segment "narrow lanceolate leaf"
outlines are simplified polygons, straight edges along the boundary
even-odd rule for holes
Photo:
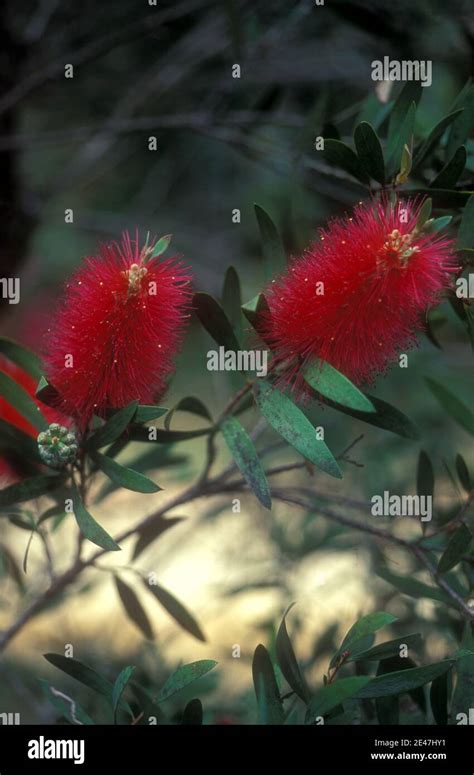
[[[446,161],[452,158],[457,148],[467,142],[474,124],[474,87],[472,86],[461,95],[461,99],[456,100],[456,107],[463,108],[463,112],[459,115],[453,123],[450,130],[446,150]]]
[[[105,530],[101,527],[87,510],[82,501],[76,487],[73,487],[73,505],[75,518],[83,536],[96,545],[108,551],[119,551],[121,548]]]
[[[324,442],[316,438],[316,430],[300,409],[286,396],[267,382],[260,380],[257,387],[256,400],[262,414],[270,425],[293,447],[312,463],[327,473],[338,478],[343,478],[339,467],[334,457]]]
[[[415,102],[412,102],[408,110],[405,115],[398,134],[389,139],[388,143],[386,156],[387,160],[386,164],[388,177],[394,177],[400,171],[403,153],[405,146],[411,148],[412,144],[416,110]]]
[[[396,621],[396,617],[386,612],[376,612],[361,618],[350,628],[337,651],[331,660],[330,667],[333,667],[344,652],[348,652],[349,657],[359,642],[380,629]]]
[[[183,714],[181,722],[182,725],[202,725],[203,721],[203,707],[201,702],[199,698],[194,698],[187,703],[183,711]]]
[[[279,628],[276,639],[276,655],[278,663],[284,677],[291,688],[306,704],[310,698],[310,693],[304,677],[301,671],[297,661],[291,641],[289,637],[286,625],[286,618],[294,603],[287,610],[284,615]]]
[[[19,413],[39,431],[43,431],[49,426],[42,414],[41,411],[24,388],[4,372],[0,371],[0,396],[6,400],[6,402],[16,409]]]
[[[348,173],[362,183],[366,185],[369,181],[367,174],[363,168],[357,154],[347,145],[339,140],[333,139],[325,138],[324,143],[324,149],[321,153],[325,161],[332,165],[336,166]]]
[[[186,431],[178,431],[162,429],[151,426],[144,427],[142,426],[133,426],[128,433],[128,437],[130,441],[136,441],[156,443],[168,444],[200,437],[208,434],[213,430],[211,426],[206,428]]]
[[[176,517],[164,518],[163,516],[159,515],[138,532],[138,539],[134,547],[132,558],[134,560],[154,541],[163,533],[175,525],[181,522],[186,518],[182,517]]]
[[[0,354],[5,356],[11,361],[21,368],[34,378],[39,380],[41,376],[41,368],[40,359],[33,352],[14,341],[5,337],[0,337]]]
[[[3,451],[7,450],[17,456],[24,461],[26,460],[36,463],[40,462],[37,442],[30,435],[25,433],[11,424],[0,419],[0,447]]]
[[[446,387],[440,383],[430,378],[425,378],[426,383],[437,400],[445,411],[469,433],[474,434],[474,413]]]
[[[400,92],[395,102],[390,114],[388,132],[387,151],[388,155],[394,155],[395,150],[399,143],[403,123],[409,110],[413,103],[415,103],[415,111],[423,92],[420,82],[414,81],[409,81],[404,86]]]
[[[322,718],[337,706],[355,695],[359,692],[372,680],[366,676],[356,676],[354,677],[344,678],[337,680],[332,684],[328,684],[316,692],[309,704],[306,715],[306,724],[314,723],[318,718]]]
[[[43,655],[48,662],[60,670],[107,699],[112,706],[113,700],[113,684],[93,669],[76,659],[59,654],[52,653],[48,653]],[[127,703],[120,703],[128,710],[129,710]]]
[[[399,410],[388,403],[376,397],[369,394],[365,394],[367,398],[375,408],[375,412],[362,412],[358,410],[351,409],[327,398],[323,398],[323,402],[336,410],[367,423],[391,432],[405,438],[415,440],[419,440],[419,431],[411,420]]]
[[[144,586],[148,591],[152,593],[157,600],[163,607],[175,620],[181,627],[198,640],[205,642],[206,640],[204,633],[193,615],[185,608],[183,604],[174,597],[169,591],[154,583],[150,583],[145,579],[143,579]]]
[[[101,470],[116,484],[132,491],[143,493],[155,493],[163,489],[146,476],[120,464],[108,456],[95,452],[93,458]]]
[[[386,569],[379,569],[376,574],[403,593],[416,599],[425,598],[432,599],[443,603],[449,606],[454,606],[453,602],[449,596],[441,590],[436,587],[426,584],[408,576],[401,576],[392,573]]]
[[[112,692],[112,700],[114,716],[114,723],[116,723],[117,715],[119,708],[121,698],[126,687],[135,669],[135,666],[126,666],[120,673],[115,681]]]
[[[416,225],[417,231],[421,231],[431,216],[432,210],[432,198],[426,198],[423,203],[420,209],[417,220]]]
[[[59,487],[64,481],[64,477],[57,475],[40,475],[29,478],[0,490],[0,509],[15,503],[25,502],[29,500],[46,494]]]
[[[267,212],[255,203],[254,207],[261,238],[263,256],[264,260],[264,269],[265,279],[269,280],[276,274],[281,272],[285,269],[286,265],[285,253],[281,239],[277,229]]]
[[[88,446],[97,449],[112,443],[123,433],[134,418],[136,414],[138,405],[138,401],[133,401],[125,407],[115,412],[107,421],[104,425],[92,434],[88,442]]]
[[[415,169],[422,164],[425,159],[427,158],[438,142],[447,128],[459,117],[463,109],[459,109],[441,119],[439,123],[432,129],[429,135],[422,143],[416,151],[413,161],[413,169]]]
[[[461,560],[463,556],[468,553],[472,540],[472,535],[467,525],[463,524],[452,534],[445,551],[438,562],[438,573],[443,574],[455,567]]]
[[[417,473],[417,494],[420,496],[433,496],[434,490],[434,469],[428,454],[423,450],[421,450],[419,455]]]
[[[414,633],[391,640],[368,649],[348,656],[345,661],[347,662],[356,661],[377,661],[386,659],[394,656],[398,656],[400,652],[400,646],[405,646],[408,648],[416,648],[420,647],[422,643],[422,639],[420,633]]]
[[[284,711],[272,663],[267,649],[261,644],[255,649],[252,665],[253,682],[257,700],[258,714],[259,723],[266,725],[280,725],[284,723]]]
[[[136,625],[147,639],[154,640],[154,633],[147,615],[141,603],[133,589],[126,584],[116,575],[115,580],[116,589],[125,611],[130,620]]]
[[[233,266],[229,266],[226,272],[223,285],[222,296],[222,305],[235,332],[238,342],[242,341],[243,332],[241,307],[242,305],[240,280],[236,270]]]
[[[166,700],[170,697],[208,673],[215,668],[218,663],[214,660],[204,659],[180,666],[177,670],[170,675],[161,689],[156,699],[156,702],[162,702]]]
[[[468,493],[470,493],[472,489],[472,484],[470,472],[464,459],[460,454],[457,454],[455,462],[456,469],[459,479],[464,490]]]
[[[359,390],[350,380],[328,363],[323,361],[310,365],[304,372],[304,380],[316,391],[327,398],[349,408],[363,412],[375,412],[375,407],[366,395]]]
[[[472,194],[468,200],[465,206],[460,226],[456,245],[458,250],[470,250],[474,249],[474,194]]]
[[[212,295],[202,292],[194,293],[193,302],[193,307],[202,325],[219,346],[223,346],[228,350],[239,351],[239,344],[231,324],[219,302]]]
[[[409,692],[434,680],[453,668],[456,658],[441,661],[425,667],[419,667],[387,673],[376,677],[369,681],[365,686],[358,690],[356,695],[357,699],[371,699]]]
[[[272,504],[271,499],[271,495],[265,472],[257,454],[253,441],[238,420],[233,417],[228,417],[221,425],[222,434],[236,464],[248,484],[258,499],[267,509],[271,509]]]
[[[431,707],[436,724],[444,726],[448,724],[448,683],[449,673],[447,672],[435,679],[432,683],[430,691],[430,701]]]
[[[367,122],[363,121],[356,128],[354,134],[354,140],[357,152],[362,166],[369,176],[383,185],[385,182],[385,168],[382,148],[379,138],[371,125]]]
[[[463,145],[458,148],[453,156],[429,185],[431,187],[441,189],[448,189],[454,187],[464,170],[467,159],[467,154],[466,147]]]

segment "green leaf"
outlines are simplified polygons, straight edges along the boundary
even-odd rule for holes
[[[463,111],[463,109],[461,108],[444,117],[438,123],[431,131],[427,138],[426,138],[416,150],[413,161],[413,170],[417,169],[429,155],[444,133],[447,128],[458,118]]]
[[[241,306],[242,312],[248,321],[265,342],[265,334],[262,329],[261,323],[262,319],[262,313],[269,313],[269,307],[264,294],[259,293],[248,302]]]
[[[147,523],[137,534],[138,535],[138,539],[134,547],[132,558],[134,560],[155,540],[163,533],[174,525],[181,522],[186,518],[182,517],[173,517],[166,519],[163,516],[159,515]]]
[[[35,403],[26,390],[13,379],[0,370],[0,395],[26,419],[30,423],[39,431],[43,431],[48,427],[48,423],[43,416],[40,409]]]
[[[155,701],[160,703],[168,699],[175,694],[191,684],[214,669],[218,663],[214,660],[204,659],[180,666],[175,672],[170,675],[161,689]]]
[[[33,352],[16,342],[6,337],[0,337],[0,354],[5,356],[35,379],[39,379],[41,375],[41,368],[40,359]]]
[[[435,482],[433,465],[427,453],[422,449],[419,454],[417,473],[417,494],[420,496],[433,496]]]
[[[320,152],[324,159],[330,164],[340,168],[355,178],[363,184],[368,184],[369,180],[365,171],[362,166],[358,157],[354,151],[346,144],[336,139],[324,138],[324,150]]]
[[[417,667],[388,673],[375,677],[359,690],[356,695],[357,699],[372,699],[380,697],[384,697],[409,692],[434,680],[451,669],[455,663],[455,658],[451,658],[423,667]]]
[[[470,495],[472,489],[472,485],[470,473],[466,463],[463,457],[459,454],[457,454],[455,462],[456,469],[459,479],[464,490]]]
[[[458,234],[456,246],[458,250],[470,249],[474,249],[474,194],[470,196],[470,197],[465,206]]]
[[[361,122],[356,128],[354,134],[354,140],[356,149],[362,166],[369,176],[383,185],[385,184],[385,169],[383,153],[380,141],[372,126],[366,122]]]
[[[431,216],[432,208],[432,199],[428,197],[424,201],[420,209],[416,224],[416,230],[421,231]]]
[[[98,449],[112,443],[123,433],[134,418],[136,414],[138,406],[138,401],[133,401],[123,408],[117,411],[96,431],[89,437],[88,446]]]
[[[432,393],[445,411],[469,433],[474,434],[474,413],[448,389],[440,383],[428,377],[425,380]]]
[[[461,145],[456,151],[452,157],[428,186],[443,189],[453,188],[455,186],[463,172],[467,161],[467,153],[465,145]]]
[[[59,475],[40,475],[28,478],[0,490],[0,509],[12,504],[17,503],[24,502],[46,494],[57,488],[64,483],[64,477]]]
[[[375,426],[412,440],[419,440],[419,434],[418,430],[411,420],[399,410],[388,403],[376,397],[369,394],[365,394],[367,398],[375,408],[375,412],[362,412],[358,410],[351,409],[324,397],[323,402],[338,411]]]
[[[457,100],[457,104],[463,108],[463,112],[458,116],[452,125],[449,133],[446,151],[446,160],[449,161],[454,155],[458,147],[465,144],[468,140],[471,130],[474,125],[474,87],[471,86],[462,95],[458,95],[462,98]]]
[[[438,573],[443,574],[455,567],[461,561],[462,557],[468,550],[472,541],[472,535],[469,529],[465,524],[461,524],[459,528],[452,534],[445,551],[441,557],[438,564]]]
[[[216,299],[209,294],[201,292],[196,292],[193,298],[193,307],[202,325],[219,346],[223,346],[226,350],[239,351],[239,344],[231,324],[222,307]]]
[[[135,666],[126,666],[118,675],[113,686],[112,695],[112,701],[114,717],[114,724],[117,724],[117,715],[121,699],[124,691],[135,669]]]
[[[72,724],[89,725],[94,725],[93,721],[77,702],[53,686],[43,679],[38,679],[42,689],[46,697],[59,714]]]
[[[163,489],[146,476],[120,464],[111,458],[98,452],[93,452],[93,458],[99,467],[110,479],[114,483],[129,490],[142,493],[155,493]]]
[[[386,159],[387,176],[390,178],[394,177],[400,170],[405,147],[411,148],[414,129],[416,110],[416,105],[413,101],[408,109],[400,128],[398,135],[389,138],[387,146]]]
[[[408,197],[413,197],[417,195],[426,196],[428,193],[432,198],[436,207],[443,208],[459,208],[464,206],[469,198],[473,193],[473,191],[467,190],[437,189],[439,188],[412,188],[404,190],[404,195]]]
[[[386,569],[382,568],[377,571],[377,575],[406,595],[417,599],[422,598],[432,599],[453,607],[453,601],[443,592],[437,588],[426,584],[408,576],[399,576],[390,572]]]
[[[164,253],[167,249],[172,239],[172,234],[166,235],[160,238],[156,243],[151,254],[150,258],[154,258]]]
[[[225,274],[222,293],[222,305],[235,332],[238,341],[241,342],[243,337],[242,315],[241,308],[242,304],[240,280],[237,271],[233,266],[229,266]]]
[[[403,133],[402,129],[408,113],[412,108],[412,104],[415,103],[415,110],[420,101],[423,91],[421,83],[416,81],[409,81],[402,88],[393,106],[389,119],[387,142],[387,158],[397,156],[397,149],[403,147],[400,143],[400,137]]]
[[[303,375],[306,382],[316,391],[327,398],[349,408],[364,412],[375,412],[375,407],[365,394],[360,391],[351,381],[328,363],[320,360],[319,362],[311,365],[305,370]]]
[[[320,717],[326,716],[329,712],[342,703],[360,692],[372,680],[366,676],[355,676],[336,680],[334,683],[328,684],[316,692],[309,704],[307,711],[305,720],[307,724],[314,722]]]
[[[202,725],[203,721],[203,707],[201,702],[198,698],[194,698],[187,703],[184,709],[181,724],[184,725]]]
[[[334,667],[341,655],[345,652],[349,652],[348,656],[355,652],[358,642],[382,628],[396,621],[397,617],[385,612],[375,612],[361,618],[350,628],[338,649],[331,660],[330,667]]]
[[[412,154],[409,146],[405,144],[402,150],[400,169],[395,179],[395,184],[400,185],[406,183],[410,174],[412,167]]]
[[[345,662],[358,661],[377,661],[386,659],[393,656],[398,656],[400,652],[400,646],[406,646],[412,648],[416,648],[422,645],[422,639],[420,633],[414,633],[388,641],[363,651],[358,651],[353,655],[348,656]]]
[[[425,233],[435,233],[440,231],[445,228],[450,224],[452,220],[452,216],[443,216],[432,220],[426,224],[424,229]]]
[[[252,665],[253,680],[257,701],[259,723],[266,725],[282,725],[284,722],[284,711],[272,663],[267,649],[260,643],[255,650]]]
[[[430,702],[432,711],[437,725],[447,726],[448,722],[448,679],[449,673],[447,671],[432,681],[430,692]]]
[[[272,505],[271,495],[264,469],[259,459],[254,445],[252,440],[246,431],[235,417],[229,417],[221,424],[221,432],[236,464],[249,486],[263,506],[270,510]]]
[[[46,660],[55,667],[107,699],[107,700],[113,706],[113,684],[94,670],[76,659],[59,654],[52,653],[48,653],[43,655]],[[127,703],[122,700],[119,705],[131,713],[130,708]]]
[[[116,575],[114,579],[118,594],[128,618],[133,622],[148,640],[154,640],[154,633],[147,615],[141,603],[133,589],[126,584]]]
[[[256,400],[262,414],[270,425],[292,446],[313,464],[332,476],[342,478],[339,467],[334,457],[324,442],[317,439],[315,429],[300,409],[286,396],[266,381],[259,380],[256,393]]]
[[[121,548],[105,530],[101,527],[87,510],[82,502],[77,488],[73,486],[72,494],[73,496],[73,505],[75,518],[83,536],[96,545],[108,551],[119,551]]]
[[[285,253],[281,238],[275,225],[266,211],[258,205],[254,204],[255,213],[261,237],[264,265],[264,274],[267,281],[271,279],[274,275],[283,271],[286,267],[286,260]]]
[[[474,707],[474,655],[468,655],[458,659],[455,667],[457,680],[452,700],[451,711],[451,723],[456,725],[459,720],[458,714],[465,714],[469,717],[469,709]],[[470,623],[466,623],[461,644],[463,648],[474,652],[474,637]]]
[[[292,690],[307,704],[310,698],[310,693],[304,677],[298,664],[286,627],[286,618],[294,603],[286,610],[278,630],[275,644],[277,661],[282,673]]]
[[[177,404],[168,412],[164,423],[167,430],[170,428],[171,420],[175,412],[179,411],[183,412],[187,412],[210,421],[212,423],[212,417],[208,409],[205,405],[199,398],[192,396],[188,396],[179,400]]]
[[[152,405],[139,405],[133,417],[133,422],[138,424],[148,422],[157,419],[167,413],[168,409],[165,407],[156,406]]]
[[[189,611],[185,608],[183,604],[179,601],[168,591],[155,583],[151,584],[145,579],[143,579],[144,587],[154,595],[154,596],[163,607],[175,620],[182,628],[198,640],[205,642],[206,639],[198,623]]]

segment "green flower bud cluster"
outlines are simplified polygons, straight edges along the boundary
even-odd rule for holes
[[[75,460],[78,448],[77,440],[75,434],[67,428],[56,423],[52,423],[47,430],[39,434],[37,440],[39,452],[42,461],[52,468],[61,468]]]

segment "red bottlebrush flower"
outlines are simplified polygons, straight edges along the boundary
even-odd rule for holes
[[[153,256],[153,245],[140,249],[137,236],[134,242],[126,232],[120,244],[112,243],[101,247],[98,256],[87,258],[84,265],[78,269],[67,286],[62,304],[49,330],[46,360],[46,376],[59,394],[61,410],[74,417],[82,428],[94,413],[103,416],[107,409],[122,407],[133,400],[152,404],[164,391],[168,376],[173,368],[173,359],[181,342],[191,295],[189,287],[190,275],[175,259],[160,260]]]
[[[416,228],[422,202],[406,200],[391,206],[387,201],[360,203],[351,218],[336,219],[320,232],[320,237],[273,282],[266,293],[269,309],[262,322],[262,335],[274,352],[277,362],[282,363],[282,378],[287,382],[298,376],[300,369],[314,360],[321,359],[328,362],[357,384],[368,382],[377,374],[383,372],[398,354],[416,344],[416,331],[422,329],[428,308],[439,301],[441,293],[450,284],[450,274],[458,269],[453,253],[453,241],[436,233],[430,233],[428,228]]]

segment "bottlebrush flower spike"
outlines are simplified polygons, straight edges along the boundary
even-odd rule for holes
[[[175,258],[160,260],[157,256],[162,250],[162,242],[140,248],[137,234],[135,241],[126,232],[121,242],[101,246],[98,256],[87,258],[66,287],[65,296],[47,337],[46,375],[61,397],[60,408],[75,418],[80,427],[84,427],[94,413],[102,417],[107,409],[123,407],[134,399],[146,404],[155,402],[163,392],[182,338],[191,298],[189,273]]]
[[[369,382],[402,352],[416,344],[416,332],[423,328],[428,308],[439,301],[442,291],[450,285],[450,274],[458,270],[454,256],[452,240],[429,231],[429,223],[416,227],[422,203],[412,200],[397,201],[394,205],[384,200],[378,202],[361,203],[354,210],[353,217],[336,219],[320,232],[319,238],[274,281],[265,293],[270,310],[262,320],[262,335],[274,352],[277,362],[282,363],[282,380],[300,382],[300,369],[318,358],[327,361],[357,384]]]

